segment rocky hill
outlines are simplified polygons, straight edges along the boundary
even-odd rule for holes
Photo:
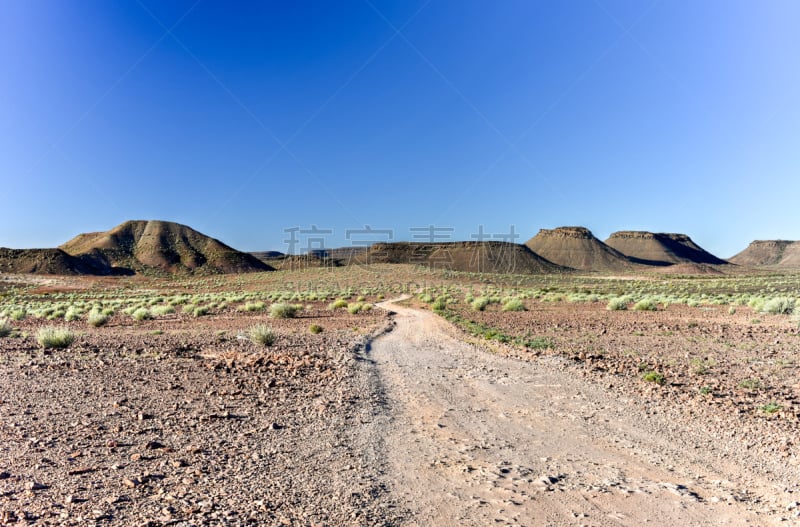
[[[468,272],[532,274],[563,272],[568,270],[547,260],[536,254],[526,246],[507,242],[471,242],[453,242],[431,243],[410,242],[378,243],[371,246],[367,252],[354,258],[353,263],[365,264],[382,263],[391,263],[414,264],[432,268]]]
[[[720,265],[728,263],[706,251],[695,243],[690,237],[684,234],[666,233],[655,233],[644,231],[619,231],[614,233],[606,240],[605,244],[639,263],[651,265],[669,265],[686,263]]]
[[[113,273],[112,267],[102,254],[95,252],[90,252],[77,257],[69,254],[59,249],[16,249],[0,248],[0,273],[12,273],[62,275],[107,275]]]
[[[558,265],[575,269],[594,271],[622,271],[631,270],[635,265],[625,255],[602,242],[593,235],[590,230],[584,227],[560,227],[553,229],[541,229],[537,235],[527,241],[525,245],[538,255]]]
[[[800,267],[800,241],[778,240],[757,240],[752,242],[746,249],[729,259],[730,262],[739,265],[751,267],[765,267],[796,268]]]
[[[140,272],[150,271],[183,274],[242,273],[273,270],[271,267],[252,255],[238,251],[213,238],[180,224],[162,221],[128,221],[108,231],[81,234],[59,247],[65,252],[75,257],[90,254],[102,254],[114,268]]]

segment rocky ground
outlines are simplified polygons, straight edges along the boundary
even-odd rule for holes
[[[117,313],[105,327],[91,328],[83,321],[66,323],[80,336],[68,350],[41,350],[32,335],[47,322],[32,317],[12,322],[16,336],[0,338],[0,525],[291,525],[302,526],[421,525],[639,525],[646,522],[701,525],[797,523],[800,510],[800,451],[797,427],[800,405],[796,352],[799,332],[789,317],[753,314],[748,308],[670,306],[655,312],[607,311],[604,304],[528,301],[525,312],[500,312],[496,304],[479,313],[459,304],[450,307],[461,317],[513,337],[540,343],[536,348],[513,347],[456,329],[431,313],[390,315],[379,309],[356,315],[327,309],[327,302],[310,302],[297,319],[279,320],[230,308],[201,317],[177,313],[139,322]],[[86,290],[85,283],[41,278],[30,293],[43,296]],[[272,347],[259,347],[247,339],[247,329],[258,322],[273,326],[278,338]],[[135,291],[161,282],[134,277],[127,284]],[[115,291],[122,281],[97,279],[92,285]],[[322,326],[321,334],[309,333],[311,323]],[[659,374],[654,383],[643,378],[650,372]]]
[[[779,453],[757,446],[770,443],[775,430],[741,419],[735,434],[726,426],[743,415],[716,407],[704,415],[680,399],[654,395],[651,384],[587,367],[586,362],[554,354],[508,357],[519,351],[493,346],[488,354],[485,339],[476,346],[463,342],[465,335],[429,312],[397,306],[397,329],[374,343],[372,355],[384,381],[392,419],[387,426],[386,449],[393,481],[393,496],[411,512],[408,525],[600,526],[681,525],[798,525],[800,473],[793,450]],[[796,432],[784,430],[777,435],[795,440]]]
[[[199,320],[180,316],[134,324],[121,318],[102,328],[88,330],[85,325],[78,326],[83,334],[69,349],[43,352],[30,337],[0,339],[0,525],[388,525],[397,518],[381,472],[380,451],[370,427],[376,413],[382,412],[373,371],[364,366],[364,343],[367,335],[383,329],[387,322],[384,312],[333,315],[321,309],[297,319],[276,321],[257,315],[236,314]],[[259,347],[237,335],[257,321],[273,324],[279,335],[271,348]],[[310,321],[326,328],[319,336],[308,333]],[[32,320],[16,324],[31,332],[41,322]]]
[[[774,467],[765,469],[780,472],[782,466],[800,467],[800,438],[797,433],[800,416],[800,383],[797,353],[800,337],[797,325],[788,316],[756,314],[742,306],[733,314],[727,306],[694,308],[675,304],[659,311],[608,311],[603,304],[582,304],[531,302],[526,312],[503,312],[493,309],[480,313],[463,308],[458,312],[465,318],[525,339],[544,339],[552,347],[532,350],[499,346],[503,352],[528,360],[535,360],[542,355],[555,355],[568,359],[564,364],[589,381],[603,384],[623,396],[633,393],[641,394],[648,411],[670,414],[684,421],[700,422],[719,435],[734,439],[741,445],[730,454],[752,458],[756,452]],[[664,377],[646,377],[651,372]]]

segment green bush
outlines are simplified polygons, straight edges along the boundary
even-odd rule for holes
[[[47,326],[38,330],[36,337],[38,343],[44,348],[68,348],[75,340],[75,335],[68,328],[62,327]]]
[[[251,341],[259,345],[267,347],[272,346],[275,341],[275,336],[274,331],[270,327],[263,324],[257,324],[249,329],[248,334]]]
[[[363,308],[364,304],[357,302],[356,303],[352,303],[347,305],[347,310],[349,313],[354,315],[359,313]]]
[[[607,305],[607,309],[611,311],[616,311],[627,310],[627,302],[625,298],[616,297],[618,298],[613,298],[609,301]]]
[[[318,334],[322,332],[323,332],[323,327],[317,324],[311,324],[309,328],[310,333],[314,334]]]

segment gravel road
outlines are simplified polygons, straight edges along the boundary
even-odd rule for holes
[[[396,328],[371,344],[370,356],[375,362],[389,408],[384,443],[392,499],[409,512],[405,526],[559,525],[615,526],[666,525],[792,525],[796,522],[791,495],[781,495],[782,485],[777,476],[772,479],[746,465],[720,456],[713,450],[737,448],[714,436],[714,428],[699,429],[682,426],[672,418],[644,411],[637,396],[627,398],[573,374],[554,357],[527,362],[488,353],[458,338],[457,330],[431,313],[386,303],[381,306],[395,312]]]

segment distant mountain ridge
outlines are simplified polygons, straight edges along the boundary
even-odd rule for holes
[[[638,231],[616,231],[604,242],[596,238],[589,229],[577,225],[541,230],[523,245],[499,241],[407,242],[377,243],[369,247],[356,246],[316,250],[304,255],[289,255],[276,251],[244,253],[187,226],[171,222],[152,220],[134,220],[125,222],[107,231],[80,234],[56,249],[0,249],[0,272],[13,273],[110,275],[139,273],[169,275],[236,273],[377,264],[413,264],[435,269],[482,273],[548,274],[576,271],[605,272],[637,272],[653,270],[676,274],[711,274],[724,272],[725,261],[704,250],[685,234]],[[780,240],[754,241],[745,251],[730,260],[736,264],[753,266],[800,267],[800,242]]]

